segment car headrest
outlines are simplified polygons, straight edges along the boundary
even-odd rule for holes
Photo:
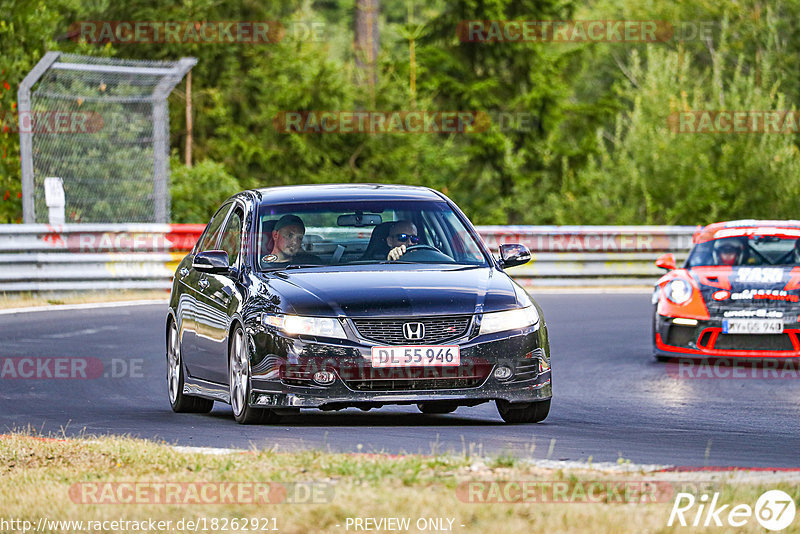
[[[383,255],[388,254],[389,248],[386,242],[390,230],[394,222],[392,221],[379,223],[373,230],[367,247],[364,253],[364,259],[370,259],[374,255]]]
[[[274,242],[272,236],[272,232],[277,220],[268,220],[262,221],[261,232],[261,240],[262,240],[260,253],[262,256],[271,253],[274,245]]]

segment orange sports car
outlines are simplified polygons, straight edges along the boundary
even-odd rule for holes
[[[654,291],[653,345],[655,356],[662,361],[674,357],[775,358],[800,357],[800,221],[775,221],[741,220],[711,224],[697,230],[693,237],[693,246],[684,265],[678,269],[673,254],[665,254],[658,258],[656,265],[669,271],[657,281]]]

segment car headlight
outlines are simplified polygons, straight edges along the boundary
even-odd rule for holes
[[[690,300],[692,293],[692,286],[686,281],[681,279],[677,279],[669,282],[664,289],[664,294],[668,300],[676,304],[683,304]]]
[[[532,305],[528,307],[505,311],[488,313],[483,314],[479,334],[481,335],[510,330],[516,330],[539,324],[539,316],[535,306]]]
[[[297,335],[305,335],[323,337],[346,339],[346,335],[338,319],[299,316],[295,315],[276,315],[264,313],[262,317],[262,321],[264,325],[274,327],[288,334]]]

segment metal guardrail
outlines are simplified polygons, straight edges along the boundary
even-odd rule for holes
[[[43,224],[25,225],[0,225],[0,292],[77,291],[88,290],[135,289],[169,289],[176,266],[195,243],[205,225],[151,224],[86,224],[55,227]]]
[[[674,253],[678,262],[685,260],[692,243],[692,236],[697,227],[693,226],[483,226],[478,228],[482,237],[491,250],[496,251],[501,243],[518,243],[526,245],[532,252],[532,261],[526,265],[508,270],[510,274],[525,287],[572,286],[650,286],[665,272],[654,265],[655,259],[661,254],[668,252]]]
[[[105,290],[118,289],[169,289],[176,266],[192,247],[202,231],[204,225],[156,224],[86,224],[57,227],[41,224],[24,225],[0,225],[0,292]],[[486,243],[494,252],[502,243],[523,243],[531,249],[534,257],[530,263],[512,269],[508,272],[527,287],[564,286],[623,286],[652,284],[662,272],[652,262],[662,252],[674,252],[679,261],[686,257],[695,227],[628,226],[484,226],[477,228]]]

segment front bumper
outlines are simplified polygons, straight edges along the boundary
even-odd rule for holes
[[[674,318],[656,314],[654,322],[654,352],[657,356],[710,358],[800,358],[800,326],[797,322],[785,323],[783,334],[723,334],[723,318],[712,318],[708,320],[698,320],[696,326],[679,325],[673,322]]]
[[[336,409],[348,407],[378,407],[383,405],[433,402],[473,405],[492,400],[503,400],[514,403],[528,402],[551,399],[552,393],[549,348],[545,326],[535,330],[530,329],[476,337],[471,340],[447,343],[460,345],[461,364],[457,367],[416,367],[377,369],[371,367],[371,345],[349,340],[325,341],[284,336],[271,332],[255,332],[251,334],[254,341],[253,354],[264,354],[263,349],[272,348],[264,357],[254,356],[251,361],[251,394],[249,400],[250,406],[268,408],[309,408]],[[322,370],[334,372],[335,378],[330,385],[321,385],[313,381],[313,374]],[[495,369],[502,365],[510,367],[514,374],[503,381],[494,376]]]

